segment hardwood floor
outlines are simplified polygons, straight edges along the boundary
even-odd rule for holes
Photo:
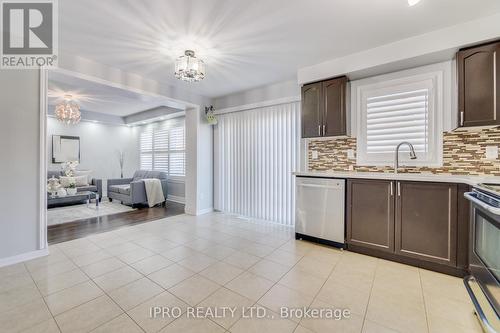
[[[171,216],[179,215],[184,213],[184,204],[167,201],[166,207],[142,208],[133,211],[98,217],[80,220],[73,222],[50,226],[48,228],[48,244],[54,244],[84,237],[91,234],[101,233],[107,231],[113,230],[124,226],[145,223],[151,221],[160,219]]]

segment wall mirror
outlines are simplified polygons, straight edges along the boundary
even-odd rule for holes
[[[53,135],[52,138],[52,163],[62,163],[70,161],[76,161],[80,162],[80,137],[71,136]]]

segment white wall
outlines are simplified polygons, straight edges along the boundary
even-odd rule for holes
[[[277,83],[237,93],[215,98],[212,103],[217,110],[262,102],[300,96],[300,87],[296,80],[290,80]]]
[[[106,195],[106,179],[120,178],[119,152],[124,151],[124,178],[132,177],[133,173],[139,168],[139,146],[138,129],[134,127],[88,122],[81,122],[76,125],[67,125],[58,121],[54,118],[48,116],[47,127],[47,160],[49,161],[48,170],[60,170],[61,164],[52,164],[52,135],[61,135],[76,136],[80,137],[80,151],[81,159],[78,169],[85,170],[92,170],[91,177],[94,178],[103,179],[103,195]]]
[[[7,264],[15,257],[25,254],[30,254],[39,249],[39,226],[40,200],[39,196],[40,122],[40,83],[39,72],[35,70],[0,70],[0,182],[1,186],[0,197],[0,266]]]

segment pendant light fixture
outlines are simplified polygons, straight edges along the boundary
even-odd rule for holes
[[[195,52],[191,50],[186,50],[184,55],[176,59],[175,66],[175,77],[178,79],[189,82],[197,82],[205,78],[205,65],[203,61],[195,56]]]
[[[80,108],[72,99],[72,95],[68,94],[64,96],[64,100],[56,106],[55,111],[55,115],[58,120],[66,124],[70,125],[74,125],[79,123],[81,119],[81,115]]]

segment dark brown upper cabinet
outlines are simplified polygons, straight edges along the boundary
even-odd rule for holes
[[[457,188],[457,184],[410,182],[397,182],[395,237],[395,254],[451,266],[456,266],[457,260]]]
[[[302,88],[302,138],[310,138],[328,136],[341,136],[347,134],[346,127],[346,100],[347,86],[348,80],[346,76],[320,82],[304,85]]]
[[[460,50],[457,55],[458,75],[459,103],[459,125],[463,127],[493,125],[500,125],[500,86],[499,82],[500,78],[500,41],[494,43]]]
[[[394,182],[382,180],[375,180],[349,179],[347,185],[347,244],[356,245],[369,248],[393,253],[394,249]]]

